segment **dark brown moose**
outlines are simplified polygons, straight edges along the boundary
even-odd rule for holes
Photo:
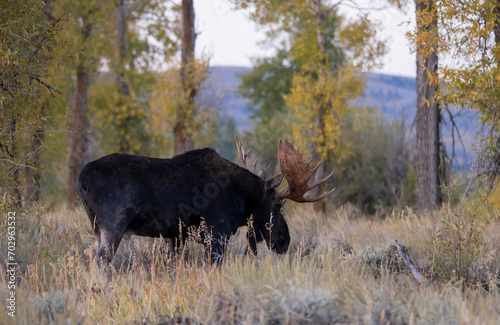
[[[174,243],[183,244],[191,227],[200,227],[200,237],[212,262],[221,263],[227,239],[236,232],[239,227],[248,225],[250,217],[253,225],[247,232],[250,252],[257,253],[257,243],[264,240],[269,248],[280,255],[286,252],[290,241],[289,229],[281,211],[285,199],[301,202],[313,202],[328,196],[333,189],[315,198],[305,197],[305,193],[326,181],[334,172],[312,185],[307,184],[318,167],[310,168],[310,162],[304,162],[302,155],[288,140],[279,142],[278,153],[280,167],[282,172],[266,181],[266,170],[255,171],[257,163],[236,137],[237,149],[243,168],[219,156],[214,150],[209,148],[190,151],[169,159],[152,158],[118,153],[105,156],[86,165],[79,176],[79,187],[82,200],[98,243],[95,260],[106,265],[111,261],[123,237],[133,235],[170,238]],[[284,177],[289,185],[281,191],[275,191]]]

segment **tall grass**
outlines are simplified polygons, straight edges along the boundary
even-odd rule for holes
[[[436,262],[447,263],[433,240],[437,229],[445,230],[443,223],[448,213],[446,208],[431,215],[417,215],[409,209],[375,220],[362,215],[354,208],[347,206],[338,209],[325,218],[317,218],[310,208],[291,208],[287,213],[292,239],[288,252],[281,257],[271,253],[261,243],[257,257],[245,256],[246,238],[243,229],[231,239],[223,267],[213,267],[206,262],[200,245],[189,241],[187,258],[174,258],[167,244],[161,239],[133,237],[128,241],[123,241],[113,262],[113,271],[106,273],[91,262],[96,247],[87,217],[83,210],[50,212],[37,209],[17,216],[17,243],[16,258],[19,265],[16,292],[16,318],[11,318],[4,312],[0,313],[0,324],[126,324],[186,323],[223,324],[331,324],[336,322],[354,324],[498,324],[500,320],[499,264],[500,222],[497,214],[482,218],[481,238],[484,248],[469,265],[469,278],[454,276],[453,272],[435,277]],[[413,262],[428,280],[427,284],[419,285],[402,263],[396,268],[390,261],[398,263],[397,256],[391,255],[390,244],[395,238],[404,245]],[[1,277],[0,294],[6,298],[9,291],[6,278]],[[6,259],[6,234],[0,241],[0,258]],[[6,301],[2,300],[0,307],[6,310]],[[7,228],[2,218],[2,230]]]

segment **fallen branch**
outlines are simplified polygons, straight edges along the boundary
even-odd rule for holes
[[[411,271],[418,283],[421,284],[425,283],[425,277],[424,279],[418,270],[413,264],[408,256],[404,253],[402,248],[399,243],[395,240],[390,244],[395,247],[396,247],[399,255],[402,259],[407,267],[410,268]]]

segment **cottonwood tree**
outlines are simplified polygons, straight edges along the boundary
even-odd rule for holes
[[[67,0],[59,3],[59,11],[64,12],[70,12],[74,13],[64,31],[66,36],[73,45],[74,49],[78,54],[73,66],[76,79],[72,120],[70,127],[71,140],[69,156],[67,164],[68,168],[67,185],[67,205],[69,209],[74,209],[78,195],[77,183],[79,175],[85,164],[91,160],[92,156],[88,134],[89,125],[87,113],[88,109],[89,75],[96,70],[100,63],[101,54],[105,48],[109,48],[106,25],[108,13],[112,10],[112,2],[95,0]]]
[[[199,97],[200,89],[208,76],[208,59],[195,57],[196,32],[194,24],[195,14],[192,0],[183,0],[177,10],[181,18],[179,22],[180,62],[168,61],[169,69],[161,75],[160,80],[154,92],[155,96],[151,111],[151,118],[153,129],[161,133],[157,137],[166,141],[169,135],[165,130],[172,130],[173,144],[173,154],[176,155],[193,149],[195,144],[203,137],[207,140],[209,133],[213,133],[213,123],[217,113]],[[206,144],[210,141],[200,141]]]
[[[119,133],[119,152],[140,154],[145,138],[136,136],[145,133],[147,115],[146,111],[149,110],[149,98],[148,94],[154,82],[154,78],[151,66],[155,55],[167,58],[174,54],[177,49],[177,36],[175,30],[178,24],[175,15],[178,11],[175,6],[164,0],[142,0],[138,1],[126,0],[119,0],[116,4],[116,21],[117,57],[116,64],[112,64],[116,77],[117,95],[118,99],[110,111],[120,114],[120,119],[115,119],[116,127]],[[145,32],[146,36],[140,36],[141,32]],[[167,15],[166,12],[170,12],[174,15]]]
[[[24,184],[21,177],[23,168],[26,172],[26,202],[33,200],[38,191],[39,182],[38,157],[42,146],[41,141],[44,126],[47,120],[46,112],[38,107],[41,103],[40,99],[48,95],[55,95],[58,91],[50,75],[62,58],[55,49],[61,44],[58,34],[64,21],[62,18],[46,17],[50,10],[50,2],[44,2],[36,0],[26,1],[1,1],[0,6],[0,81],[0,167],[2,176],[0,190],[1,195],[9,197],[16,207],[21,207],[23,203],[23,195],[22,191]]]
[[[450,105],[480,112],[485,132],[479,135],[481,146],[479,153],[478,173],[484,172],[490,176],[490,186],[494,185],[500,173],[500,43],[500,0],[475,0],[465,1],[433,0],[433,11],[426,10],[421,13],[421,20],[423,24],[438,23],[439,33],[427,33],[419,36],[418,31],[409,34],[410,39],[422,45],[422,53],[427,57],[436,52],[442,58],[438,72],[431,75],[430,83],[438,85],[437,98],[446,110]]]
[[[500,169],[500,90],[499,86],[500,64],[500,0],[479,0],[463,1],[435,0],[417,2],[417,29],[407,35],[415,46],[418,58],[422,61],[422,71],[431,94],[435,92],[431,100],[424,101],[424,105],[435,107],[439,102],[443,110],[448,110],[452,106],[474,110],[480,112],[484,132],[478,134],[480,146],[476,170],[478,174],[488,174],[490,181],[490,189],[495,185]],[[436,159],[432,158],[433,171],[431,176],[434,184],[440,184],[436,180]],[[435,201],[440,202],[435,196],[438,191],[433,184],[432,195]],[[438,55],[440,58],[439,69],[435,70]]]
[[[441,184],[440,177],[440,132],[441,116],[437,94],[437,84],[433,81],[438,70],[438,50],[435,42],[427,43],[426,39],[437,39],[438,34],[437,13],[434,0],[415,0],[417,29],[416,34],[417,74],[416,78],[417,92],[416,135],[415,160],[416,174],[416,206],[419,210],[432,212],[441,202],[440,188]]]
[[[181,106],[178,107],[176,114],[176,120],[173,131],[174,133],[174,156],[193,149],[194,143],[191,135],[189,131],[189,126],[192,122],[194,113],[195,97],[197,93],[197,84],[194,77],[195,65],[195,61],[194,54],[195,50],[196,34],[194,23],[195,19],[193,0],[182,0],[181,8],[182,22],[181,53],[181,63],[180,74],[182,89],[186,99]]]
[[[176,52],[178,36],[176,30],[178,25],[177,10],[175,5],[163,0],[121,0],[114,3],[115,18],[110,26],[114,34],[110,36],[116,40],[110,48],[103,54],[106,58],[110,69],[110,73],[101,73],[98,79],[98,86],[92,89],[90,116],[94,119],[93,128],[97,130],[106,130],[106,138],[101,140],[100,147],[105,152],[117,152],[148,155],[154,144],[149,118],[150,104],[154,85],[157,78],[154,69],[158,67],[158,62],[170,57]]]
[[[297,0],[282,1],[258,0],[233,0],[238,7],[250,11],[250,17],[259,24],[268,27],[268,36],[275,39],[284,38],[284,49],[289,52],[285,64],[297,67],[293,72],[290,91],[282,94],[285,105],[295,118],[292,128],[293,136],[300,146],[323,159],[335,162],[340,161],[346,153],[339,150],[340,119],[352,106],[351,100],[362,95],[364,72],[380,64],[380,58],[385,52],[385,46],[376,36],[376,25],[365,15],[360,15],[359,19],[348,20],[338,15],[337,9],[345,1]],[[324,207],[318,204],[315,209],[320,213],[324,211]]]
[[[166,71],[160,74],[159,80],[152,90],[155,95],[151,100],[150,119],[153,136],[159,147],[163,148],[159,154],[163,155],[167,154],[170,155],[185,152],[178,150],[191,148],[196,144],[202,144],[207,145],[207,139],[209,143],[211,138],[208,133],[213,132],[212,127],[217,117],[217,112],[210,103],[205,103],[199,98],[192,98],[193,92],[188,88],[186,89],[182,77],[182,63],[174,65]],[[195,59],[190,66],[190,81],[196,92],[200,92],[203,88],[208,77],[208,60],[204,59]],[[183,133],[180,137],[175,135],[176,130]],[[180,139],[184,141],[180,147],[179,143]]]
[[[126,102],[130,94],[130,90],[125,78],[127,51],[127,43],[126,39],[127,27],[127,8],[125,0],[119,0],[115,2],[116,8],[116,36],[118,52],[118,58],[116,66],[116,82],[119,93],[124,100]],[[127,123],[130,118],[130,114],[125,114],[125,131],[120,138],[120,143],[119,152],[124,153],[130,153],[130,143],[126,136],[128,134],[127,130],[128,123]],[[131,63],[132,67],[134,66],[133,60]]]

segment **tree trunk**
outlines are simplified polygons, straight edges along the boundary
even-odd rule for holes
[[[10,169],[7,177],[10,183],[10,195],[13,200],[14,207],[18,208],[22,208],[22,198],[20,176],[19,169],[20,167],[18,163],[16,163],[18,157],[16,133],[17,123],[15,115],[8,126],[7,131],[8,137],[11,144],[9,154],[12,161],[13,161],[11,169]]]
[[[441,204],[439,172],[440,166],[439,152],[440,138],[440,115],[438,103],[435,94],[437,89],[436,85],[430,83],[430,75],[437,73],[438,65],[437,49],[425,56],[422,55],[423,44],[417,42],[417,75],[416,79],[417,91],[416,138],[415,160],[416,168],[416,200],[417,210],[431,212]],[[429,9],[435,12],[433,0],[416,0],[416,8],[417,22],[419,22],[423,12]],[[434,37],[437,37],[437,22],[435,17],[429,24],[419,23],[417,27],[419,33],[432,33]]]
[[[325,23],[325,13],[323,12],[322,1],[320,0],[314,0],[314,11],[316,23],[317,43],[321,56],[321,61],[319,69],[319,74],[328,74],[329,70],[327,66],[326,55],[326,46]],[[318,131],[324,134],[325,128],[324,116],[326,111],[325,106],[329,104],[324,104],[319,106],[318,115]],[[316,214],[320,216],[324,216],[326,211],[326,200],[320,200],[313,203],[313,207]],[[322,164],[313,176],[313,182],[317,182],[324,176],[325,168],[324,164]],[[321,185],[312,190],[312,196],[316,197],[322,194],[323,186]],[[323,141],[317,144],[318,147],[325,146],[325,141],[323,136]],[[322,157],[323,159],[327,157]]]
[[[187,107],[179,107],[177,112],[176,123],[174,127],[174,156],[193,149],[194,145],[190,132],[187,132],[186,127],[194,127],[189,123],[192,123],[195,101],[196,92],[197,88],[195,83],[194,72],[194,59],[195,41],[196,37],[194,25],[195,16],[193,4],[193,0],[182,0],[182,37],[181,60],[181,69],[180,73],[182,86],[184,93],[188,95]]]
[[[26,203],[27,205],[35,203],[39,201],[40,191],[40,186],[42,175],[41,176],[40,154],[42,149],[44,137],[44,129],[42,125],[33,132],[31,143],[31,147],[28,156],[27,165],[25,170],[26,182]],[[45,102],[41,107],[41,116],[45,116]]]
[[[129,89],[125,79],[125,72],[126,48],[127,47],[126,40],[127,21],[126,14],[127,9],[124,0],[120,0],[116,2],[117,12],[117,43],[119,51],[119,59],[117,73],[117,85],[122,99],[129,95]],[[126,137],[129,132],[129,112],[127,111],[126,117],[118,122],[119,126],[122,130],[119,143],[119,152],[124,153],[130,153],[130,143]],[[124,105],[128,103],[120,103]]]
[[[87,161],[88,149],[87,141],[85,132],[88,126],[87,123],[87,107],[88,85],[88,73],[82,62],[77,69],[77,74],[74,112],[73,116],[72,135],[69,160],[68,161],[68,167],[69,171],[68,178],[68,190],[67,203],[68,209],[73,210],[78,196],[78,190],[77,186],[79,174]]]
[[[25,168],[26,190],[26,204],[30,205],[39,201],[40,197],[40,190],[42,175],[40,157],[44,139],[45,131],[44,127],[45,123],[41,121],[37,128],[33,133],[31,139],[31,144],[27,159],[27,163]],[[43,9],[45,20],[48,24],[52,24],[57,20],[52,14],[52,6],[56,0],[46,0],[44,3]],[[40,116],[45,118],[45,113],[48,103],[46,100],[40,104]]]
[[[193,4],[193,0],[182,0],[182,38],[181,59],[182,63],[181,70],[181,76],[184,88],[192,91],[190,95],[193,99],[196,94],[196,89],[193,84],[193,78],[189,76],[193,69],[192,68],[194,57],[196,35],[194,26],[195,16]]]
[[[494,156],[489,159],[490,161],[488,164],[490,168],[487,169],[489,173],[490,191],[492,190],[497,182],[500,175],[500,134],[497,133],[497,138],[495,144],[496,146],[491,151]],[[500,48],[500,0],[497,0],[495,11],[494,33],[496,46]],[[500,55],[497,55],[497,67],[500,67]]]
[[[128,96],[129,91],[128,87],[125,81],[125,70],[126,48],[127,46],[125,37],[126,35],[127,24],[126,13],[126,7],[123,0],[119,0],[116,4],[117,8],[117,44],[119,52],[119,65],[117,73],[117,83],[119,87],[122,94],[127,94]]]

